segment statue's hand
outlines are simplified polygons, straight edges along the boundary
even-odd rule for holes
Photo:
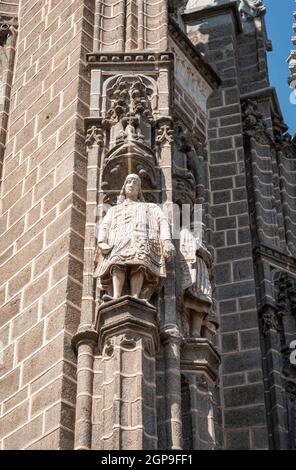
[[[106,255],[106,254],[110,253],[110,252],[112,249],[113,248],[106,243],[99,243],[98,245],[98,249],[100,250],[102,254]]]
[[[169,240],[165,240],[164,243],[163,247],[163,251],[165,259],[169,261],[176,255],[176,251],[174,246],[172,242]]]

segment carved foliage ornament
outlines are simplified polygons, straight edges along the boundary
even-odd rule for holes
[[[269,311],[264,312],[261,318],[262,326],[262,332],[265,337],[271,330],[272,330],[278,333],[280,333],[282,330],[280,323],[280,319],[281,317],[276,311],[272,310],[267,310]]]
[[[104,145],[104,132],[102,128],[94,125],[95,126],[90,126],[87,130],[87,132],[85,142],[87,146],[90,146],[97,145],[101,147]]]
[[[170,118],[162,118],[158,120],[157,125],[156,145],[162,145],[167,143],[171,144],[174,140],[174,131],[172,127],[172,123]]]
[[[258,105],[256,101],[249,99],[242,102],[242,108],[243,128],[245,135],[253,136],[259,133],[267,133],[267,129],[266,124],[264,120],[263,114],[258,110]]]
[[[285,314],[291,314],[296,316],[296,279],[290,276],[286,273],[282,273],[279,278],[277,282],[277,299],[276,299],[278,307],[280,313]]]
[[[111,107],[108,112],[108,116],[115,121],[119,121],[123,118],[127,119],[136,116],[141,116],[150,122],[153,118],[152,114],[151,97],[153,94],[153,89],[146,84],[141,76],[134,77],[130,76],[120,76],[108,92],[108,96],[111,102]]]
[[[142,344],[144,352],[149,356],[153,357],[155,352],[153,341],[149,338],[143,338],[143,340],[140,335],[125,333],[116,338],[117,337],[108,338],[105,344],[103,351],[103,356],[111,357],[113,354],[116,346],[122,348],[126,350],[134,350],[140,342],[142,340]]]
[[[105,138],[108,145],[108,151],[104,153],[102,181],[102,189],[109,192],[106,196],[110,201],[110,191],[119,191],[127,174],[136,173],[141,177],[144,191],[156,188],[158,178],[155,152],[152,150],[153,130],[155,125],[154,116],[157,112],[158,95],[157,90],[157,82],[151,77],[142,74],[134,75],[120,75],[108,77],[104,83],[102,92],[103,96],[102,113],[108,123],[109,128]]]

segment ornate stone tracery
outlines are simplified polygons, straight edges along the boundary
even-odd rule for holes
[[[109,40],[100,46],[105,52],[89,54],[88,59],[92,75],[92,116],[86,120],[86,143],[89,157],[88,178],[89,183],[88,206],[110,204],[103,220],[92,210],[87,215],[87,240],[84,288],[86,294],[82,317],[86,328],[87,319],[89,323],[89,304],[94,308],[94,322],[98,337],[99,354],[94,358],[101,375],[101,390],[93,390],[97,403],[92,420],[93,429],[99,423],[99,445],[105,447],[111,439],[113,448],[130,448],[133,442],[136,448],[157,448],[156,415],[156,367],[160,354],[164,359],[165,382],[161,393],[167,397],[165,409],[168,446],[178,450],[182,447],[181,406],[176,407],[176,386],[180,388],[177,398],[181,400],[181,371],[176,382],[175,371],[185,367],[190,378],[203,372],[211,383],[217,383],[217,370],[220,360],[210,340],[215,331],[215,320],[211,315],[211,257],[205,246],[196,247],[190,282],[185,286],[184,278],[179,278],[182,291],[177,299],[175,252],[182,255],[175,240],[173,245],[170,225],[173,202],[189,204],[192,217],[203,178],[204,148],[196,130],[192,133],[187,125],[179,125],[177,116],[173,115],[173,83],[172,78],[174,55],[170,52],[123,52],[120,45],[117,52],[106,52],[111,45],[108,31],[104,29],[99,40]],[[191,81],[185,81],[201,103],[201,114],[205,112],[205,101],[212,87],[200,73],[194,82],[195,65],[190,64]],[[124,42],[133,50],[134,34],[127,38],[119,36],[114,46]],[[111,410],[116,419],[117,430],[109,416]],[[86,414],[90,411],[79,406],[80,414]],[[118,381],[110,371],[114,369],[118,371]],[[180,317],[187,322],[187,327],[182,328]],[[120,410],[117,405],[118,396],[122,402]],[[134,413],[134,406],[140,407],[140,412]],[[123,7],[120,1],[115,8]],[[177,309],[179,298],[181,309]],[[150,40],[144,37],[143,43]]]
[[[133,117],[137,115],[141,116],[149,122],[153,119],[151,103],[154,91],[151,87],[151,82],[148,81],[147,77],[138,76],[119,76],[113,86],[109,85],[107,89],[107,97],[112,102],[107,116],[114,120],[128,119],[129,117]]]

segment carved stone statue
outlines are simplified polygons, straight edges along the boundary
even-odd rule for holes
[[[257,17],[265,13],[266,12],[266,8],[262,0],[240,0],[239,7],[240,12],[242,17],[244,21],[248,21],[253,18]]]
[[[130,295],[135,298],[145,300],[148,304],[152,294],[157,291],[161,284],[161,278],[166,276],[165,261],[174,256],[175,248],[171,241],[171,236],[169,224],[162,210],[155,204],[145,202],[141,188],[141,181],[139,175],[131,174],[126,178],[116,205],[110,208],[99,227],[98,240],[98,263],[95,275],[98,279],[100,289],[108,293],[103,296],[103,301],[107,301],[120,298],[123,294],[125,289],[126,294],[130,289]]]
[[[210,278],[210,270],[212,262],[210,254],[200,240],[195,238],[194,234],[187,229],[181,230],[180,251],[182,259],[180,264],[182,272],[181,284],[184,309],[189,325],[189,333],[191,337],[202,337],[202,326],[207,325],[207,318],[210,312],[212,303],[212,288]]]

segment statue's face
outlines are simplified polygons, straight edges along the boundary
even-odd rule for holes
[[[133,199],[133,200],[137,200],[139,195],[140,189],[140,183],[138,177],[134,176],[135,175],[131,175],[127,177],[125,185],[125,192],[127,197]]]

